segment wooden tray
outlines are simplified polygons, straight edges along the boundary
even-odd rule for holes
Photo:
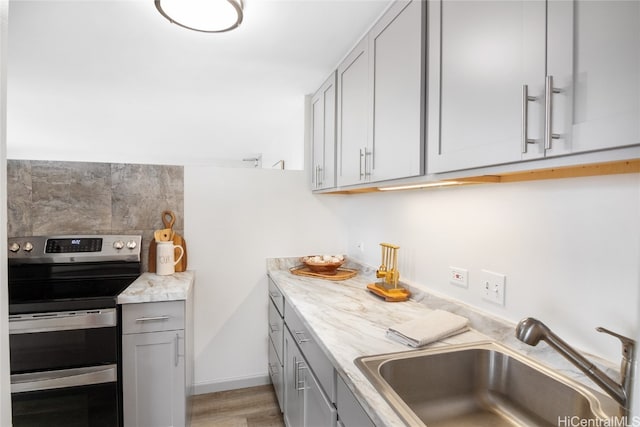
[[[310,270],[309,267],[303,265],[291,268],[290,271],[292,274],[296,275],[319,278],[335,281],[339,281],[348,279],[353,277],[357,275],[358,271],[359,270],[355,270],[341,267],[337,269],[336,274],[330,275],[323,273],[317,273]]]

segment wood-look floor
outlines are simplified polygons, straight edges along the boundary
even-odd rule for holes
[[[191,415],[191,427],[285,427],[272,384],[254,387],[192,396],[190,405]]]

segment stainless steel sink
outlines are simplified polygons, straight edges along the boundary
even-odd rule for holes
[[[497,343],[486,342],[470,345],[449,346],[445,348],[421,350],[357,358],[355,363],[407,424],[413,426],[443,427],[484,426],[547,426],[570,425],[578,420],[609,420],[622,415],[621,408],[614,400],[603,394],[591,390]],[[578,424],[583,425],[610,425],[606,424]]]

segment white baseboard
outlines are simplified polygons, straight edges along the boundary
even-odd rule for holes
[[[193,391],[195,395],[211,393],[222,391],[251,387],[269,384],[271,383],[269,375],[260,375],[249,377],[229,379],[220,381],[201,383],[194,384]]]

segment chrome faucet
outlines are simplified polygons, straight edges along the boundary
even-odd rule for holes
[[[622,344],[622,361],[620,371],[620,383],[617,382],[579,353],[541,322],[533,318],[525,318],[519,322],[516,328],[516,337],[521,341],[532,346],[536,346],[540,340],[544,340],[551,347],[557,351],[577,367],[621,405],[627,415],[631,401],[632,382],[634,373],[635,355],[635,341],[601,327],[595,328],[599,332],[603,332],[618,338]]]

